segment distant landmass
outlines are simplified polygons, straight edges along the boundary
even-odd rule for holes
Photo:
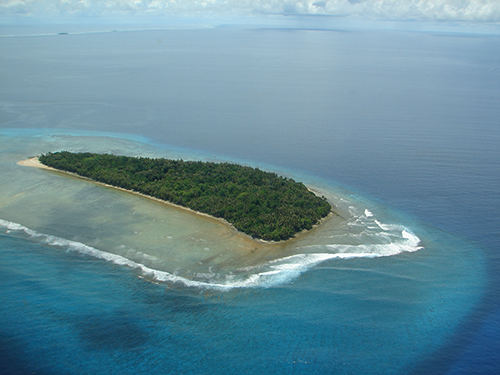
[[[39,158],[40,163],[53,168],[77,174],[99,182],[137,192],[223,219],[230,223],[237,229],[255,238],[276,241],[289,239],[302,230],[308,230],[330,213],[332,208],[325,197],[319,197],[309,190],[304,184],[282,176],[255,168],[229,163],[221,163],[120,156],[108,154],[62,152],[42,154]]]

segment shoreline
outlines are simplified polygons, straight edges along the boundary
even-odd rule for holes
[[[277,244],[277,245],[293,241],[319,227],[322,223],[335,214],[333,210],[326,216],[320,219],[318,223],[314,225],[311,230],[304,230],[295,234],[292,238],[282,241],[269,241],[253,237],[245,233],[240,231],[229,222],[222,218],[218,218],[208,214],[194,210],[188,207],[183,206],[135,191],[126,189],[112,185],[93,180],[87,177],[78,175],[78,174],[61,170],[44,165],[40,162],[38,157],[31,157],[27,159],[19,161],[16,164],[18,165],[37,168],[52,171],[74,177],[94,183],[98,185],[118,190],[124,192],[129,193],[161,203],[170,207],[182,210],[202,217],[206,219],[214,220],[228,227],[238,235],[243,236],[247,239],[262,244],[266,244],[270,245]],[[319,193],[309,188],[307,189],[319,196]]]

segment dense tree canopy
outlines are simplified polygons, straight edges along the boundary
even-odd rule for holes
[[[331,207],[324,197],[318,197],[307,189],[303,184],[276,174],[235,164],[131,157],[89,153],[73,153],[64,151],[41,155],[39,161],[48,166],[87,177],[100,182],[138,192],[183,206],[227,220],[239,230],[256,238],[268,240],[284,240],[290,238],[303,229],[311,229],[313,225],[330,212]]]

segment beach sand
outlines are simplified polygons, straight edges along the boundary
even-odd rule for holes
[[[51,170],[60,172],[59,170],[49,167],[43,164],[39,161],[38,157],[31,157],[31,158],[17,162],[18,165],[33,167],[34,167]]]

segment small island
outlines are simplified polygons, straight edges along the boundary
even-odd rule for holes
[[[317,196],[302,183],[259,169],[231,163],[221,163],[120,156],[109,154],[79,153],[61,152],[42,154],[39,158],[40,162],[49,167],[79,175],[101,183],[140,193],[225,220],[242,232],[255,238],[270,241],[287,240],[299,232],[310,229],[330,213],[332,208],[325,198]]]

